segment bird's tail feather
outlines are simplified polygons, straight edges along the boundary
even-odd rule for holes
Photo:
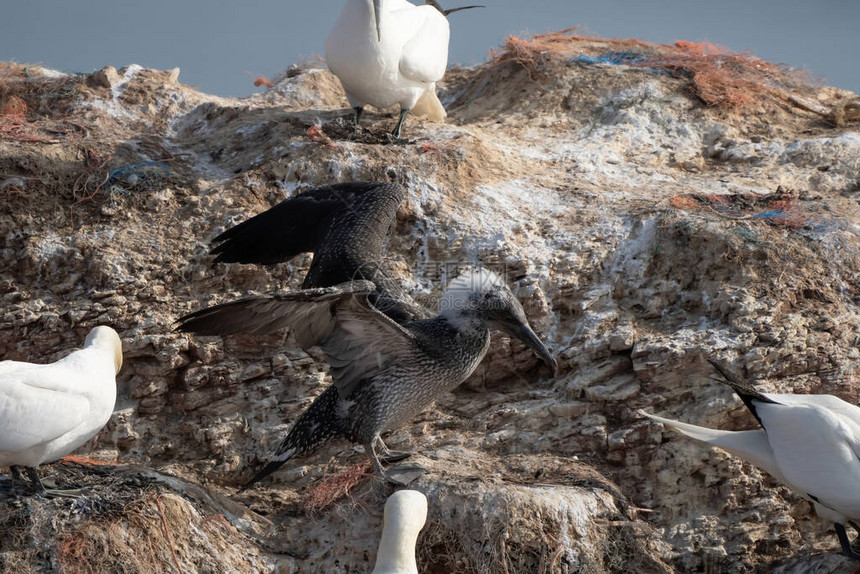
[[[261,470],[247,483],[238,492],[243,492],[276,471],[279,468],[295,454],[296,449],[292,448],[277,457],[271,461]]]
[[[443,12],[446,17],[451,14],[459,11],[471,9],[476,8],[484,8],[484,5],[470,5],[468,6],[463,6],[444,10]]]
[[[414,115],[424,116],[433,121],[442,121],[448,116],[436,93],[435,88],[435,83],[427,89],[415,105],[411,111]]]
[[[261,470],[241,490],[245,490],[274,472],[287,461],[294,456],[303,454],[314,449],[335,436],[341,434],[341,430],[338,424],[337,408],[339,397],[337,388],[332,385],[322,393],[298,419],[279,447],[271,461]]]
[[[722,366],[712,359],[708,359],[709,363],[721,374],[727,384],[732,387],[735,392],[758,421],[763,426],[762,421],[758,413],[754,401],[765,403],[777,403],[775,401],[752,388],[749,384],[741,380],[739,376],[732,372],[727,368]]]

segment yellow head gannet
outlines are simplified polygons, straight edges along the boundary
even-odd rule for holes
[[[115,377],[122,365],[122,351],[120,337],[111,327],[99,326],[89,332],[82,348],[51,364],[35,364],[8,360],[0,362],[0,466],[11,466],[14,478],[21,480],[19,466],[25,467],[35,490],[38,494],[53,493],[45,490],[35,470],[38,465],[56,460],[72,452],[94,436],[108,421],[113,411],[116,398]]]
[[[418,574],[415,552],[418,535],[425,523],[427,516],[427,499],[423,493],[413,490],[400,490],[390,496],[385,505],[383,530],[373,574]]]
[[[761,425],[763,429],[743,431],[726,431],[696,426],[640,412],[651,419],[669,426],[689,437],[723,449],[765,470],[775,478],[812,502],[819,517],[833,521],[843,554],[859,560],[860,555],[852,550],[845,527],[849,523],[856,529],[860,516],[860,408],[831,395],[769,394],[756,392],[712,361],[713,365],[727,380]]]
[[[416,6],[404,0],[347,0],[334,27],[325,41],[325,55],[330,70],[340,79],[350,104],[355,109],[355,121],[357,125],[364,106],[369,104],[381,109],[399,103],[402,112],[392,135],[398,138],[406,115],[411,111],[439,120],[446,118],[445,111],[435,92],[435,83],[443,77],[447,64],[449,26],[445,14],[431,5]]]

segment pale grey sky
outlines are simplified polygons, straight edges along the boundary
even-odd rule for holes
[[[272,76],[304,57],[322,54],[324,40],[342,4],[342,0],[248,0],[240,4],[207,0],[90,0],[28,0],[6,3],[0,15],[0,60],[33,63],[68,71],[89,72],[109,64],[118,67],[133,63],[161,69],[181,67],[180,81],[221,96],[244,96],[259,90],[252,85],[254,75]],[[665,44],[676,40],[711,41],[735,50],[748,50],[764,59],[808,70],[827,83],[860,93],[860,0],[591,0],[480,0],[487,8],[451,14],[450,63],[471,64],[483,62],[489,49],[501,45],[507,35],[548,32],[581,24],[585,30],[606,37],[633,37]],[[476,0],[441,0],[446,7],[472,3]]]

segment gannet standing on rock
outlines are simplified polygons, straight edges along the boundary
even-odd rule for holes
[[[427,514],[427,498],[423,493],[413,490],[401,490],[392,494],[386,502],[384,509],[384,520],[383,529],[373,574],[418,574],[415,552],[418,535],[426,522]]]
[[[122,350],[120,338],[112,328],[100,325],[89,332],[82,348],[51,364],[36,364],[13,361],[0,361],[0,466],[11,466],[13,477],[21,481],[20,467],[24,466],[37,494],[64,495],[63,491],[46,490],[40,481],[35,467],[46,462],[52,462],[72,452],[93,437],[109,420],[114,408],[116,397],[115,377],[122,365]]]
[[[521,304],[498,276],[488,270],[474,269],[451,281],[441,301],[438,317],[398,324],[375,308],[369,300],[376,287],[371,281],[355,281],[338,286],[243,299],[194,312],[179,319],[177,329],[202,335],[225,335],[238,332],[264,334],[289,326],[301,347],[321,346],[329,362],[333,382],[301,415],[265,468],[256,475],[249,485],[269,475],[294,456],[305,453],[337,435],[363,445],[378,477],[384,474],[375,449],[378,444],[386,457],[389,453],[380,437],[381,432],[401,426],[426,409],[439,395],[456,387],[474,371],[488,350],[491,329],[498,329],[517,337],[532,348],[552,370],[556,370],[556,361],[530,327]]]
[[[437,120],[445,119],[446,113],[435,91],[435,84],[443,77],[447,64],[449,36],[449,25],[444,13],[430,5],[416,6],[404,0],[346,0],[334,27],[325,41],[325,57],[330,70],[338,77],[355,112],[355,122],[357,126],[364,107],[369,104],[382,109],[399,103],[401,110],[400,117],[392,133],[395,138],[399,138],[405,117],[410,111]]]
[[[831,395],[808,395],[759,393],[741,382],[737,377],[712,361],[712,365],[723,375],[761,425],[761,430],[727,431],[701,427],[640,412],[651,419],[669,426],[689,437],[723,449],[765,470],[775,478],[812,502],[819,516],[834,522],[842,553],[854,559],[860,559],[860,555],[852,550],[845,527],[849,523],[860,533],[856,523],[860,520],[860,408]]]

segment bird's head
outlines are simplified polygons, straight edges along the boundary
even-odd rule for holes
[[[84,343],[84,349],[91,346],[100,348],[112,353],[115,367],[115,373],[119,373],[123,363],[122,344],[118,334],[115,330],[107,326],[97,326],[90,331],[87,336]]]
[[[522,306],[501,278],[489,270],[477,268],[467,271],[451,281],[441,301],[441,312],[451,323],[456,325],[477,320],[483,323],[490,329],[497,329],[516,337],[533,349],[544,362],[555,373],[558,364],[544,344],[530,327]]]

